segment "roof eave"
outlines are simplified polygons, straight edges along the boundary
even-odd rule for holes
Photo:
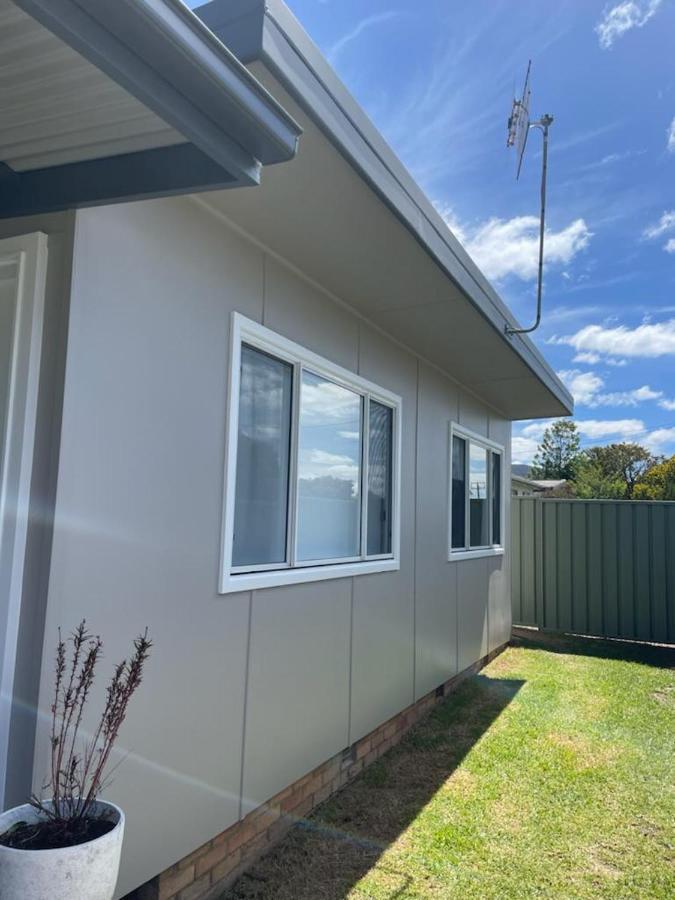
[[[295,155],[301,128],[237,59],[180,0],[87,0],[86,4],[81,0],[15,0],[17,5],[121,85],[215,162],[234,174],[243,185],[259,182],[261,165],[289,160]]]
[[[281,0],[215,0],[194,11],[246,63],[260,61],[307,113],[434,260],[461,290],[466,298],[504,341],[511,346],[532,373],[545,387],[550,397],[550,406],[531,415],[572,415],[573,398],[527,335],[507,335],[506,326],[519,327],[515,318],[339,79],[327,61]]]

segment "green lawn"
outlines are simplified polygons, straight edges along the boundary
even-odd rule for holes
[[[521,639],[472,679],[466,681],[398,746],[306,821],[295,828],[278,848],[238,882],[225,897],[276,900],[447,898],[574,897],[675,898],[675,675],[668,652],[642,652],[594,641],[562,641],[539,644]]]

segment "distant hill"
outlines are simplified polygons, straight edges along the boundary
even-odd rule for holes
[[[523,477],[529,477],[529,465],[525,464],[515,464],[511,466],[512,470],[512,474]]]

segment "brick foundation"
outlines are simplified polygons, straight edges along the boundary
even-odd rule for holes
[[[400,741],[407,731],[429,713],[431,709],[466,678],[477,672],[505,648],[505,644],[481,659],[384,723],[350,747],[325,762],[276,795],[235,824],[125,898],[125,900],[214,900],[256,860],[270,850],[298,820],[302,819]]]

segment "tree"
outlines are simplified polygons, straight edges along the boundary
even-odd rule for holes
[[[584,452],[584,458],[577,474],[577,492],[579,496],[613,499],[632,499],[636,485],[659,461],[647,449],[638,444],[625,442],[590,448]],[[594,484],[598,494],[583,494],[580,492],[590,490]]]
[[[655,465],[644,475],[639,483],[635,485],[634,494],[634,500],[675,500],[675,455],[670,458],[662,461]]]
[[[553,422],[545,431],[534,458],[531,472],[533,478],[548,479],[559,479],[572,480],[580,459],[580,439],[576,423],[570,419],[560,419]]]
[[[577,468],[574,479],[574,487],[575,495],[581,499],[623,499],[625,495],[625,485],[622,479],[607,473],[597,461],[584,454]]]

